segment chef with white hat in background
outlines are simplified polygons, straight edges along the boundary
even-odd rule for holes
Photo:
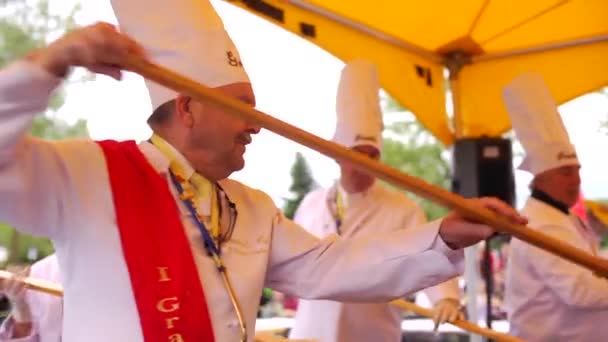
[[[503,89],[503,98],[514,130],[525,150],[526,155],[519,168],[535,176],[530,184],[531,194],[521,212],[529,219],[529,226],[551,236],[559,239],[593,255],[597,254],[597,243],[591,229],[569,210],[577,201],[580,189],[580,165],[575,148],[571,143],[555,103],[546,84],[540,75],[533,73],[525,73],[516,78]],[[506,298],[511,334],[530,342],[553,341],[586,342],[591,341],[608,341],[608,281],[595,275],[589,270],[514,238],[511,243],[510,256],[507,267]]]
[[[343,238],[386,234],[392,231],[408,229],[427,222],[420,206],[405,195],[379,183],[374,177],[362,172],[345,162],[338,162],[340,169],[340,179],[331,188],[315,190],[307,195],[296,212],[295,221],[320,238],[337,232]],[[402,340],[401,322],[405,312],[387,303],[359,303],[322,300],[299,300],[294,326],[290,334],[291,338],[315,338],[322,342],[355,341],[374,341],[397,342]],[[376,67],[373,63],[358,59],[346,64],[342,72],[337,94],[337,121],[333,141],[373,159],[381,157],[383,122],[379,99],[380,86]],[[435,305],[435,324],[462,318],[459,301],[459,290],[456,278],[425,291]],[[408,277],[408,273],[404,272],[402,277]],[[361,277],[369,276],[362,273]]]

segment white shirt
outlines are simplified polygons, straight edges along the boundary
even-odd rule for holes
[[[311,192],[305,197],[296,213],[295,221],[320,238],[334,234],[336,230],[335,193],[339,191],[345,211],[340,233],[343,238],[352,238],[370,235],[382,235],[401,230],[412,229],[425,223],[426,219],[421,208],[404,194],[389,189],[376,182],[371,188],[361,193],[349,194],[339,185],[329,189],[319,189]],[[290,333],[290,338],[305,338],[316,339],[321,342],[358,341],[399,342],[402,338],[401,322],[404,311],[386,302],[370,303],[339,302],[322,300],[300,300],[295,318],[294,326]],[[459,298],[458,284],[455,279],[446,283],[430,288],[427,292],[433,302],[443,298]],[[405,270],[399,276],[406,277],[411,274]],[[359,277],[368,277],[366,273]]]
[[[577,342],[600,341],[608,341],[608,281],[594,275],[591,271],[514,238],[511,243],[510,255],[507,267],[506,290],[507,311],[509,316],[511,334],[530,342],[559,341]],[[581,227],[576,226],[577,221],[572,215],[568,215],[545,203],[534,198],[529,198],[521,213],[529,219],[529,226],[553,237],[568,243],[589,253],[593,253],[594,245],[581,231]]]
[[[33,64],[18,62],[0,72],[0,199],[0,218],[22,231],[50,237],[55,244],[64,290],[63,342],[143,341],[140,322],[118,231],[105,159],[100,147],[94,142],[86,140],[50,142],[24,137],[35,115],[45,111],[51,91],[61,82]],[[222,255],[249,329],[249,340],[253,341],[256,316],[263,287],[267,286],[290,295],[306,298],[331,298],[337,300],[389,300],[454,277],[462,271],[464,252],[451,250],[438,236],[440,221],[365,239],[344,239],[331,235],[321,241],[294,223],[284,218],[267,194],[228,179],[220,183],[238,211],[238,219],[231,239],[224,244]],[[207,301],[216,341],[238,341],[240,334],[238,322],[220,276],[204,250],[201,236],[184,205],[176,198],[184,227],[201,280]],[[168,173],[169,160],[151,144],[144,142],[139,148],[152,166],[164,177],[175,195]]]

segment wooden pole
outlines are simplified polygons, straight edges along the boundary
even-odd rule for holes
[[[478,325],[466,320],[457,320],[449,323],[469,332],[500,342],[523,342],[523,340],[513,336],[495,331],[490,329],[481,327]],[[395,300],[390,303],[404,310],[412,312],[429,318],[433,318],[433,312],[429,309],[421,307],[413,303],[403,300]]]
[[[215,89],[210,88],[168,69],[151,63],[134,56],[129,56],[123,63],[123,67],[159,84],[199,100],[210,101],[226,109],[228,113],[247,121],[257,124],[279,135],[308,147],[336,160],[350,162],[363,171],[430,200],[443,205],[448,208],[455,209],[470,219],[489,225],[500,231],[508,233],[519,239],[594,271],[597,274],[608,277],[608,262],[592,255],[567,243],[532,229],[524,225],[516,224],[495,215],[491,210],[475,205],[470,201],[458,195],[401,172],[337,144],[323,139],[255,109],[239,100],[228,96]]]
[[[18,280],[22,282],[27,289],[35,290],[52,295],[60,297],[64,296],[63,295],[63,290],[62,286],[55,282],[45,280],[41,279],[37,279],[29,277],[22,277],[24,278],[17,277]],[[4,270],[0,270],[0,279],[10,279],[16,276],[12,273]]]
[[[489,338],[493,339],[499,342],[522,342],[524,341],[512,336],[497,332],[493,330],[481,327],[471,322],[464,320],[457,320],[450,323],[464,330]],[[16,278],[27,288],[33,290],[38,291],[59,297],[63,297],[63,289],[61,285],[55,282],[28,277],[24,277],[22,278]],[[404,310],[413,312],[419,315],[431,318],[433,317],[433,312],[429,309],[418,306],[416,304],[402,300],[395,300],[390,303]],[[0,269],[0,279],[10,279],[16,276],[13,273],[6,271]]]

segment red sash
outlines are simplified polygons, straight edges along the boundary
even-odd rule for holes
[[[189,243],[186,237],[175,200],[171,193],[166,180],[157,173],[145,158],[134,141],[119,142],[107,140],[98,142],[104,153],[107,165],[123,252],[130,275],[131,284],[138,310],[145,342],[192,342],[215,341],[206,301]]]

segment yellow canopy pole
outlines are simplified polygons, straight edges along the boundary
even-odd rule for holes
[[[452,118],[454,133],[454,139],[457,140],[466,137],[467,134],[462,105],[462,94],[461,83],[459,79],[459,74],[463,67],[470,62],[470,57],[462,53],[454,53],[446,56],[445,63],[449,73],[449,80],[451,95],[451,102],[453,113],[453,120]]]
[[[463,138],[465,133],[464,130],[464,121],[463,123],[461,104],[460,98],[461,94],[459,89],[458,74],[460,70],[459,66],[454,65],[448,68],[449,72],[449,81],[451,96],[452,115],[453,115],[452,119],[454,132],[454,139],[457,140]]]
[[[469,332],[500,342],[523,342],[523,340],[513,336],[495,331],[490,329],[481,327],[478,325],[466,320],[458,320],[449,323]],[[396,300],[391,302],[391,304],[407,311],[410,311],[419,315],[424,316],[429,318],[433,318],[433,312],[429,309],[421,307],[413,303],[403,300]]]
[[[449,81],[450,85],[451,95],[452,99],[453,117],[454,135],[455,141],[464,137],[464,126],[461,111],[461,107],[460,94],[459,89],[458,80],[450,77]]]
[[[257,110],[238,100],[163,67],[153,64],[135,56],[129,56],[123,63],[123,67],[157,83],[197,99],[210,101],[228,110],[229,113],[247,121],[254,122],[273,132],[317,151],[333,159],[350,162],[365,172],[450,208],[456,209],[471,219],[487,224],[503,232],[510,233],[515,237],[591,270],[603,276],[608,278],[608,261],[594,256],[565,242],[525,226],[513,223],[494,214],[491,210],[480,207],[458,195],[406,174],[337,144],[323,139]]]

